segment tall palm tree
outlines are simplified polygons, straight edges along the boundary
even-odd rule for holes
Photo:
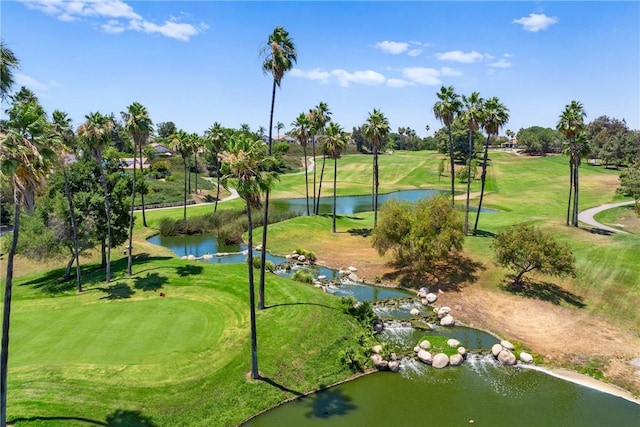
[[[280,139],[280,130],[282,130],[286,127],[285,126],[282,122],[277,122],[276,126],[277,132],[277,137],[279,141]]]
[[[451,186],[451,200],[452,206],[454,205],[455,195],[455,174],[454,151],[451,126],[455,118],[459,113],[462,106],[459,95],[455,93],[453,86],[446,87],[442,86],[440,90],[436,95],[438,97],[439,101],[434,105],[433,110],[435,117],[440,120],[447,127],[449,138],[449,152],[450,164]]]
[[[306,200],[307,216],[310,216],[309,197],[308,168],[307,161],[307,147],[310,131],[311,124],[306,114],[301,112],[296,119],[291,125],[294,129],[294,133],[300,144],[303,148],[304,164],[305,180]]]
[[[70,188],[67,172],[67,154],[75,150],[76,140],[72,127],[72,121],[65,112],[55,110],[52,115],[52,133],[59,139],[60,153],[60,158],[62,165],[65,193],[69,207],[74,249],[74,256],[76,267],[77,290],[80,294],[83,290],[81,282],[81,272],[79,256],[78,230],[73,199]]]
[[[333,232],[336,233],[336,202],[337,174],[337,159],[340,157],[341,153],[346,146],[348,141],[348,135],[346,134],[341,126],[334,122],[327,127],[326,132],[322,139],[322,146],[323,152],[327,153],[328,156],[334,160],[334,171],[333,194]]]
[[[4,129],[0,129],[0,179],[9,181],[13,188],[14,196],[14,213],[12,242],[8,253],[4,294],[1,347],[0,352],[0,425],[6,425],[7,381],[10,322],[14,260],[19,237],[21,208],[27,201],[32,200],[36,189],[50,170],[56,158],[55,141],[51,136],[45,113],[40,105],[34,100],[26,102],[14,102],[9,112],[9,118]]]
[[[556,128],[567,140],[567,147],[565,151],[569,156],[570,174],[570,185],[566,221],[566,225],[570,224],[577,227],[577,213],[578,191],[577,185],[578,173],[577,169],[580,163],[581,155],[587,150],[583,145],[583,138],[578,139],[578,135],[585,130],[585,126],[584,121],[586,117],[586,113],[582,104],[578,101],[572,100],[565,108],[559,118]],[[572,192],[575,191],[573,195],[573,210],[572,207]]]
[[[257,338],[255,304],[255,294],[253,270],[253,236],[252,209],[258,209],[261,205],[260,194],[268,190],[274,178],[274,173],[264,172],[264,164],[270,160],[266,155],[262,141],[242,134],[236,134],[228,142],[227,150],[223,151],[220,155],[224,175],[222,179],[223,185],[227,188],[227,180],[233,178],[237,180],[236,187],[239,195],[246,203],[248,226],[248,257],[247,262],[248,270],[250,317],[251,341],[251,374],[254,379],[259,378],[257,350]]]
[[[100,172],[100,181],[103,188],[105,208],[107,223],[106,272],[106,283],[110,283],[111,273],[110,259],[112,243],[111,218],[111,211],[110,198],[104,168],[102,154],[104,148],[110,139],[114,126],[114,122],[108,117],[98,112],[94,112],[85,116],[86,121],[78,127],[77,134],[84,143],[90,154],[98,163]]]
[[[127,111],[121,112],[122,118],[124,122],[124,128],[131,136],[134,142],[133,175],[131,201],[131,208],[129,228],[129,236],[127,273],[130,277],[132,274],[132,251],[133,253],[132,240],[136,191],[136,148],[145,145],[153,128],[153,123],[149,116],[146,108],[137,101],[127,107]],[[142,156],[139,156],[140,164],[142,170]]]
[[[197,195],[198,193],[198,189],[197,185],[198,179],[198,166],[197,157],[200,150],[203,144],[203,141],[197,133],[191,133],[190,136],[190,143],[192,147],[193,153],[195,173],[194,186],[195,184],[194,190]]]
[[[466,201],[464,228],[465,235],[467,235],[469,230],[470,189],[471,179],[471,164],[474,154],[473,137],[479,126],[483,118],[484,99],[480,97],[479,92],[474,92],[468,97],[465,95],[462,96],[462,101],[464,106],[462,112],[462,116],[467,125],[468,131],[468,146],[467,169],[467,178]]]
[[[206,131],[206,138],[208,142],[209,148],[215,156],[216,160],[216,177],[217,181],[216,190],[216,197],[214,207],[214,213],[217,212],[217,208],[220,194],[221,163],[219,157],[225,146],[227,138],[225,131],[220,123],[216,122]]]
[[[310,110],[313,132],[316,137],[315,139],[319,142],[325,131],[325,127],[331,120],[330,115],[332,114],[325,102],[321,102],[312,110]],[[326,159],[326,153],[323,152],[323,162],[321,170],[320,180],[317,195],[315,195],[316,181],[315,154],[315,144],[313,145],[314,167],[314,214],[317,215],[319,211],[320,197],[323,176]]]
[[[370,142],[373,149],[374,158],[373,159],[373,199],[374,221],[374,229],[377,225],[378,196],[379,182],[378,157],[379,149],[390,130],[389,122],[382,112],[376,109],[374,109],[369,115],[366,123],[363,127],[363,131],[365,136]]]
[[[188,175],[187,160],[190,156],[193,150],[191,144],[191,136],[183,130],[179,130],[177,133],[171,136],[171,144],[174,150],[180,153],[183,160],[184,170],[184,188],[183,193],[184,197],[183,201],[183,221],[186,221],[187,192],[187,179]]]
[[[13,71],[19,67],[19,61],[12,50],[7,47],[3,41],[0,41],[0,100],[4,101],[11,90],[14,83],[14,78]]]
[[[268,37],[266,46],[261,51],[261,55],[264,59],[262,69],[265,74],[272,74],[273,81],[269,124],[268,155],[271,156],[272,152],[272,139],[273,121],[276,87],[280,87],[282,79],[287,71],[292,69],[297,60],[297,54],[293,40],[282,26],[278,26],[274,30]],[[268,227],[269,195],[268,189],[265,195],[262,242],[261,261],[259,288],[259,296],[258,309],[264,309],[264,288]]]
[[[497,136],[500,129],[509,121],[509,110],[501,103],[497,97],[492,97],[485,102],[484,107],[484,116],[482,121],[482,125],[487,135],[487,137],[484,148],[484,153],[482,165],[481,184],[481,191],[480,198],[473,231],[474,236],[477,232],[478,223],[483,201],[485,187],[488,158],[488,149],[491,138]]]

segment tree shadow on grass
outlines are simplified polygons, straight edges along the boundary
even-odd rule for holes
[[[153,427],[158,425],[153,422],[152,418],[143,414],[139,411],[125,410],[119,409],[107,415],[105,425],[109,427]]]
[[[515,276],[509,274],[510,281],[506,282],[501,285],[502,289],[513,294],[528,298],[541,300],[550,302],[558,306],[563,302],[578,308],[582,308],[586,307],[582,297],[574,294],[552,283],[546,282],[539,282],[528,280],[522,280],[518,283],[514,282]]]
[[[128,284],[121,283],[117,283],[110,286],[99,288],[99,290],[106,293],[106,295],[100,299],[114,300],[123,299],[127,299],[131,297],[135,292]]]
[[[31,417],[23,417],[11,419],[7,420],[8,425],[11,425],[24,422],[31,423],[29,422],[44,421],[78,421],[83,423],[104,426],[108,426],[105,422],[100,421],[82,417],[58,416],[35,416]]]
[[[328,306],[326,305],[315,303],[299,302],[296,302],[292,303],[284,303],[265,306],[265,309],[280,307],[286,306],[301,305],[312,305],[321,307],[334,310],[338,310],[337,308]]]
[[[488,237],[492,238],[495,237],[495,233],[488,231],[478,229],[475,234],[475,236],[480,237]]]
[[[145,291],[155,291],[161,288],[168,280],[166,276],[161,276],[157,273],[147,273],[145,277],[140,276],[134,277],[134,288],[139,289]]]
[[[357,229],[353,228],[346,231],[353,236],[360,236],[364,238],[371,236],[373,229],[369,228],[359,228]]]
[[[177,267],[176,270],[177,274],[181,277],[185,277],[191,275],[195,275],[200,274],[203,270],[203,266],[185,265],[183,266]]]
[[[460,291],[465,284],[475,283],[478,279],[478,272],[487,269],[481,263],[474,261],[469,258],[460,255],[451,258],[444,262],[438,262],[428,268],[429,272],[417,269],[410,266],[401,266],[395,263],[396,271],[384,274],[383,279],[397,281],[402,287],[416,289],[425,286],[434,289],[445,291]]]
[[[308,397],[309,401],[307,405],[309,407],[309,411],[305,413],[305,418],[320,418],[327,419],[334,416],[340,416],[345,415],[354,410],[358,407],[352,402],[352,398],[340,390],[328,389],[314,394]]]
[[[290,389],[282,385],[267,377],[262,376],[258,379],[285,392],[296,395],[297,396],[301,396],[304,394],[302,393],[292,389]]]

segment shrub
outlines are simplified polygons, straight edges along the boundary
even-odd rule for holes
[[[303,283],[312,284],[313,282],[313,275],[310,270],[304,269],[299,269],[294,272],[294,273],[292,277],[293,280]]]

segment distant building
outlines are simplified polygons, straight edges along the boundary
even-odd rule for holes
[[[169,157],[173,155],[173,152],[159,143],[153,143],[149,145],[156,150],[155,151],[159,154],[162,155]]]
[[[135,162],[136,168],[147,169],[152,165],[146,157],[142,157],[141,159],[136,157]],[[134,165],[134,159],[132,158],[122,158],[121,161],[125,163],[124,169],[126,170],[133,169]]]
[[[514,138],[506,142],[502,143],[501,144],[501,148],[513,149],[517,149],[518,147],[518,140]]]

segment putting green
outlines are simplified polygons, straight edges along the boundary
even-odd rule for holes
[[[220,359],[229,346],[242,345],[242,341],[233,343],[234,339],[227,331],[236,329],[238,325],[225,325],[225,321],[242,320],[230,308],[241,303],[229,304],[229,294],[213,296],[213,291],[202,295],[156,296],[139,299],[107,301],[84,296],[81,301],[71,298],[18,302],[15,306],[12,328],[15,332],[11,344],[11,369],[22,374],[42,370],[67,378],[86,378],[88,373],[100,381],[119,383],[143,380],[149,383],[180,381],[213,369],[212,359]]]

